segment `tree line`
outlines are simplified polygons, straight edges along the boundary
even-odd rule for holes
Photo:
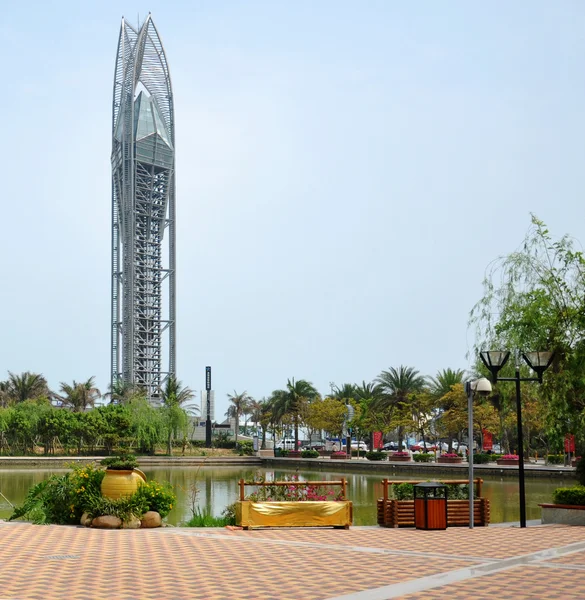
[[[96,406],[97,401],[103,396],[95,386],[93,377],[81,382],[61,383],[58,392],[51,391],[45,378],[40,374],[28,372],[17,374],[9,372],[7,381],[0,381],[0,453],[25,454],[34,453],[40,445],[45,454],[62,453],[92,453],[99,449],[109,453],[115,448],[130,447],[141,453],[154,453],[157,446],[165,444],[168,454],[172,454],[173,444],[178,440],[186,440],[189,416],[197,410],[188,404],[195,394],[174,377],[169,378],[160,392],[160,406],[153,406],[140,388],[120,381],[114,383],[103,397],[110,403],[102,406]]]

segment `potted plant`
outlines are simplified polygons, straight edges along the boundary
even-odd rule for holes
[[[344,477],[338,481],[299,481],[298,476],[285,476],[282,480],[269,482],[260,477],[255,481],[239,480],[240,498],[235,507],[236,524],[246,529],[258,527],[320,527],[327,526],[349,528],[353,519],[352,503],[346,496],[347,482]],[[245,494],[245,486],[253,486],[257,490],[247,495]]]
[[[330,456],[330,459],[347,459],[347,455],[346,452],[340,451],[333,451]]]
[[[506,465],[511,466],[518,465],[519,463],[519,456],[514,454],[505,454],[500,457],[497,461],[498,466],[499,465]]]
[[[116,500],[122,497],[128,497],[134,494],[142,482],[146,482],[146,477],[144,473],[137,468],[138,464],[135,456],[130,454],[121,454],[103,459],[100,464],[106,467],[106,473],[101,484],[101,491],[103,496]]]
[[[409,452],[407,451],[398,451],[396,452],[390,452],[388,458],[389,461],[408,462],[412,461],[411,460],[411,456]]]
[[[452,464],[462,463],[463,458],[460,454],[454,453],[445,453],[437,458],[437,463]]]

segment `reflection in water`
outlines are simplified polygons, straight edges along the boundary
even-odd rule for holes
[[[148,477],[170,482],[175,488],[178,498],[176,509],[168,517],[169,524],[180,525],[191,517],[191,489],[194,483],[198,488],[197,503],[201,509],[208,509],[214,516],[219,516],[225,507],[239,498],[238,482],[240,478],[253,479],[256,473],[260,473],[268,479],[278,479],[286,474],[291,475],[297,472],[293,469],[261,469],[224,466],[201,467],[156,467],[144,470]],[[381,481],[386,475],[351,473],[344,475],[349,483],[349,498],[354,504],[354,525],[376,525],[376,500],[383,494]],[[519,521],[518,484],[516,479],[509,478],[503,479],[486,477],[482,494],[490,499],[491,511],[491,523]],[[14,504],[21,503],[30,487],[46,478],[53,473],[62,473],[66,470],[12,469],[0,469],[0,491]],[[526,479],[527,519],[540,519],[539,503],[551,502],[553,489],[566,485],[575,485],[575,480],[543,479]],[[299,472],[300,479],[308,480],[338,480],[344,473],[329,471],[305,470]],[[7,518],[12,512],[9,504],[0,495],[0,518]],[[389,477],[389,479],[420,480],[421,476]]]

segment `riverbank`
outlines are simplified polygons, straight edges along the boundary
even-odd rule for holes
[[[375,473],[383,476],[394,477],[404,475],[420,474],[426,478],[445,475],[452,478],[465,479],[468,473],[468,463],[452,464],[377,461],[370,461],[360,458],[345,460],[332,460],[328,458],[316,458],[312,459],[271,457],[243,456],[144,456],[138,458],[139,466],[144,468],[159,466],[167,467],[212,466],[237,466],[295,468],[347,473]],[[0,468],[36,467],[41,468],[67,468],[72,464],[82,464],[99,462],[104,456],[85,457],[65,456],[60,457],[34,456],[25,457],[0,457]],[[535,464],[525,463],[525,478],[575,478],[575,468],[556,465]],[[473,465],[476,477],[491,476],[517,478],[518,466],[500,466],[495,464]]]

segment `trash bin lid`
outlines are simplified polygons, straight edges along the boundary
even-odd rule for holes
[[[432,481],[428,482],[423,482],[415,485],[412,487],[419,488],[443,488],[448,487],[444,484],[439,482],[435,482]]]

